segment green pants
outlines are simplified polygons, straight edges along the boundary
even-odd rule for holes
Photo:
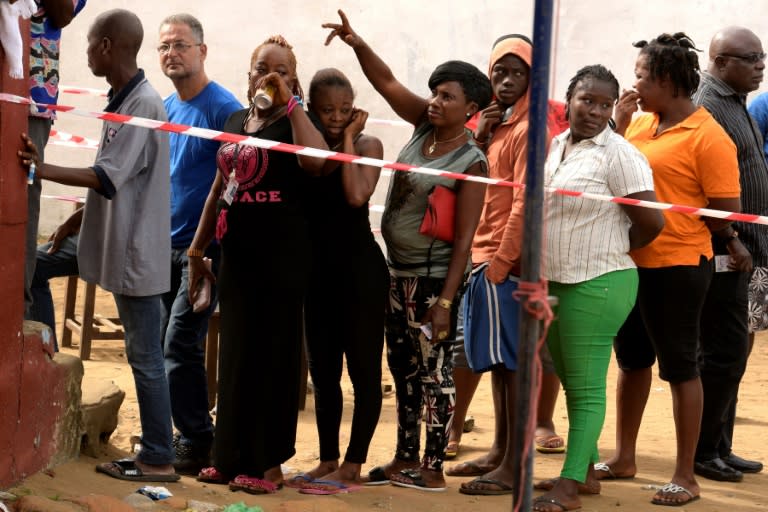
[[[554,311],[557,319],[550,326],[547,341],[556,371],[565,391],[569,422],[568,447],[561,477],[581,482],[585,481],[589,464],[599,461],[597,443],[604,423],[606,406],[606,376],[611,355],[613,339],[634,305],[638,286],[638,277],[635,269],[611,272],[581,283],[569,284],[550,282],[548,291],[559,299]]]

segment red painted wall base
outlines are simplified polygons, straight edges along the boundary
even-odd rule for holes
[[[45,467],[55,452],[55,428],[64,403],[64,370],[52,363],[39,335],[31,333],[26,337],[22,331],[23,305],[24,244],[27,215],[26,180],[16,154],[21,144],[20,133],[27,131],[27,107],[0,102],[0,488],[7,487],[28,475]],[[28,81],[14,79],[9,78],[4,55],[0,49],[0,91],[23,96],[28,96]],[[25,47],[29,47],[29,21],[19,24]],[[29,57],[25,51],[25,72]]]

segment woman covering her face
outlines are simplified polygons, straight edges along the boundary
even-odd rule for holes
[[[315,468],[290,478],[288,485],[301,488],[300,492],[312,494],[333,494],[350,491],[361,483],[360,472],[379,418],[382,400],[381,377],[384,319],[389,277],[382,252],[371,231],[368,204],[378,181],[381,168],[329,160],[326,165],[327,176],[307,178],[306,195],[312,252],[311,274],[305,307],[306,331],[309,370],[312,378],[321,461]],[[380,159],[383,154],[381,140],[363,133],[368,113],[354,106],[354,92],[348,78],[338,69],[328,68],[317,72],[310,83],[308,109],[322,129],[328,146],[335,151]],[[354,408],[346,453],[340,466],[339,436],[342,417],[343,397],[340,382],[344,357],[354,390]]]

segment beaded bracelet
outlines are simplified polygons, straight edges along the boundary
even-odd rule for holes
[[[291,97],[287,104],[287,108],[286,115],[290,116],[294,108],[298,105],[302,107],[303,109],[304,103],[300,96],[294,96],[292,97]]]

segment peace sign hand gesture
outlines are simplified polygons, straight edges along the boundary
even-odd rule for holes
[[[334,37],[338,37],[352,48],[355,48],[363,44],[363,40],[354,31],[351,27],[347,17],[343,11],[339,8],[338,13],[341,20],[341,24],[337,23],[323,23],[321,27],[331,29],[331,31],[327,37],[325,43],[326,46],[330,44]]]

